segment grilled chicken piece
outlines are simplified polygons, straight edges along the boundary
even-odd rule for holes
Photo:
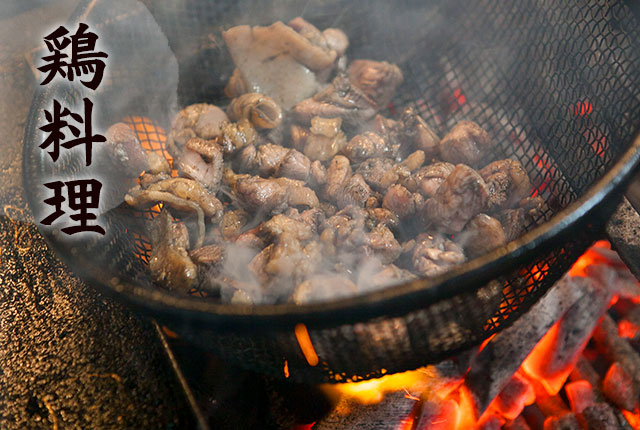
[[[344,74],[339,74],[328,87],[315,94],[312,98],[308,98],[295,105],[292,111],[293,117],[299,124],[309,124],[312,118],[317,116],[327,118],[341,118],[343,122],[353,127],[358,127],[373,117],[376,112],[376,107],[375,102],[349,81],[349,78]]]
[[[228,169],[225,175],[225,179],[232,189],[237,199],[238,203],[251,213],[259,212],[264,213],[280,213],[290,206],[299,206],[316,207],[320,204],[314,191],[304,186],[304,182],[285,178],[279,178],[265,179],[257,176],[253,176],[245,174],[241,175],[236,175]]]
[[[414,269],[426,277],[432,277],[444,273],[454,266],[465,262],[465,257],[462,249],[458,245],[439,234],[440,233],[424,233],[419,235],[416,240],[416,245],[412,254],[412,260]]]
[[[365,210],[354,206],[348,206],[327,219],[323,222],[320,228],[321,233],[320,237],[321,241],[325,244],[325,248],[330,255],[335,255],[338,249],[352,250],[364,245],[367,241],[365,226],[365,220],[366,214]]]
[[[327,170],[326,181],[324,192],[328,199],[334,202],[337,201],[347,184],[352,175],[352,171],[349,160],[345,157],[337,154],[332,160]]]
[[[373,101],[377,110],[383,109],[388,105],[395,94],[396,87],[402,83],[403,79],[402,73],[396,65],[385,62],[380,62],[369,60],[354,60],[350,65],[347,70],[350,82],[357,87]]]
[[[391,230],[397,229],[400,223],[398,216],[395,212],[385,208],[374,208],[370,209],[367,209],[366,224],[367,228],[371,230],[372,229],[379,224],[387,227]]]
[[[496,219],[485,214],[478,214],[468,222],[462,231],[456,236],[455,240],[464,250],[466,255],[470,258],[474,258],[482,255],[506,243],[506,238],[504,230],[501,223]]]
[[[288,109],[301,100],[314,94],[326,77],[328,71],[334,69],[338,58],[349,43],[345,35],[338,30],[330,31],[328,40],[314,27],[301,18],[296,18],[287,25],[277,22],[267,27],[240,25],[223,32],[224,39],[239,72],[234,72],[235,80],[233,86],[227,88],[231,94],[237,95],[237,90],[244,88],[250,91],[265,94],[271,97],[284,109]],[[237,84],[239,79],[244,80],[244,85]]]
[[[237,122],[224,122],[221,126],[221,134],[216,138],[216,142],[221,146],[225,155],[229,155],[233,154],[242,147],[256,143],[258,140],[258,133],[248,120],[242,119]]]
[[[222,216],[223,208],[222,204],[215,196],[194,180],[183,178],[168,178],[152,184],[144,189],[139,186],[132,188],[125,197],[125,202],[131,206],[146,208],[161,202],[180,212],[193,212],[197,215],[198,233],[195,247],[200,247],[204,239],[205,229],[205,216],[217,223]]]
[[[391,285],[397,285],[412,280],[417,279],[417,276],[408,270],[400,268],[392,263],[388,265],[384,265],[381,270],[364,278],[358,278],[358,289],[361,291],[375,291]]]
[[[529,196],[532,186],[527,173],[519,161],[510,159],[494,161],[479,171],[479,173],[485,181],[489,189],[489,210],[492,211],[511,208],[515,206],[523,199]]]
[[[394,149],[380,136],[372,132],[366,132],[355,136],[346,144],[346,146],[341,152],[354,163],[358,163],[373,157],[394,157]]]
[[[294,149],[287,148],[274,144],[269,143],[258,146],[250,145],[242,149],[238,155],[237,161],[239,166],[239,170],[243,172],[256,172],[261,176],[266,177],[279,176],[306,181],[308,180],[310,174],[311,162],[305,155]]]
[[[341,129],[342,122],[340,118],[327,118],[315,117],[311,119],[311,127],[304,141],[304,152],[311,160],[318,161],[325,161],[329,160],[344,148],[347,139]]]
[[[382,263],[386,264],[394,262],[399,257],[403,250],[401,246],[389,228],[382,224],[379,224],[367,234],[366,246],[373,251],[373,253]]]
[[[105,148],[107,152],[109,162],[116,168],[118,173],[126,177],[135,179],[144,171],[149,171],[149,166],[148,159],[134,130],[124,123],[117,123],[108,128],[105,134],[106,141]]]
[[[292,295],[292,301],[296,304],[304,304],[329,300],[331,299],[335,300],[354,295],[357,291],[357,287],[352,281],[345,277],[338,275],[317,275],[299,284],[295,289]]]
[[[193,179],[205,186],[208,190],[214,193],[218,190],[222,178],[223,168],[223,155],[222,148],[212,140],[207,141],[201,138],[194,137],[188,140],[182,153],[176,163],[178,171],[181,176]]]
[[[488,188],[481,176],[473,169],[460,163],[439,187],[434,196],[425,202],[424,222],[434,224],[437,229],[446,233],[455,233],[461,231],[467,222],[476,215],[486,210],[489,196]]]
[[[283,112],[279,105],[271,98],[263,94],[257,93],[247,93],[233,99],[227,109],[227,115],[233,121],[238,121],[242,119],[246,119],[257,129],[271,129],[275,128],[281,124],[283,117]]]
[[[261,224],[260,229],[261,233],[266,235],[273,241],[277,240],[281,235],[285,234],[300,241],[305,241],[310,239],[313,237],[314,231],[311,225],[301,219],[297,211],[291,216],[283,214],[278,214],[274,216],[269,220]]]
[[[403,181],[411,175],[410,169],[401,163],[399,164],[388,158],[373,158],[363,161],[355,172],[361,174],[367,183],[376,191],[384,194],[388,188],[392,185]]]
[[[461,163],[474,167],[478,167],[491,158],[493,149],[495,144],[484,129],[474,122],[468,121],[460,121],[453,127],[445,137],[441,140],[439,145],[441,158],[445,161],[455,164]]]
[[[437,162],[421,168],[402,183],[409,190],[413,192],[420,192],[427,197],[433,197],[440,186],[456,167],[453,164],[445,162]]]
[[[387,209],[393,212],[401,219],[409,217],[416,213],[416,204],[421,205],[423,201],[420,195],[417,196],[408,191],[404,186],[396,184],[390,187],[385,194],[382,204],[382,207]]]
[[[174,221],[166,209],[153,221],[151,232],[151,247],[149,265],[151,275],[153,280],[169,288],[187,292],[195,284],[198,274],[198,269],[187,253],[189,246],[189,237],[187,229],[184,223]]]
[[[437,155],[439,152],[440,139],[437,135],[417,112],[414,108],[408,107],[403,112],[399,128],[399,136],[409,144],[415,150],[419,150],[424,151],[425,156],[430,159]]]
[[[245,211],[241,209],[236,209],[234,210],[230,210],[225,212],[219,224],[220,229],[222,236],[225,240],[230,240],[238,235],[249,219],[249,215]]]
[[[507,242],[517,239],[526,231],[527,227],[532,225],[541,218],[544,201],[539,197],[527,197],[521,201],[517,207],[512,209],[505,209],[498,212],[495,216],[501,223],[505,233],[505,237]]]
[[[361,175],[355,174],[349,178],[342,191],[338,193],[335,202],[340,209],[350,205],[364,207],[367,202],[372,195],[372,191],[368,184],[366,183]]]
[[[181,110],[176,116],[173,121],[170,133],[167,137],[167,150],[175,157],[179,156],[188,140],[194,137],[198,137],[207,140],[214,139],[222,133],[222,126],[224,122],[228,122],[228,118],[224,111],[213,105],[202,103],[188,106]]]

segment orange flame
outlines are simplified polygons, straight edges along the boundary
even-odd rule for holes
[[[634,411],[629,411],[622,409],[621,411],[625,418],[628,422],[631,427],[635,430],[640,430],[640,411],[637,405]]]
[[[627,320],[621,320],[618,324],[618,333],[620,337],[625,338],[633,339],[637,334],[640,329],[637,325]]]
[[[316,366],[319,362],[319,360],[310,338],[307,328],[304,324],[300,323],[295,326],[294,331],[297,340],[304,356],[310,366]]]

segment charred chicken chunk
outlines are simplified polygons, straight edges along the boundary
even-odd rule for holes
[[[257,211],[263,213],[279,213],[291,206],[299,206],[316,207],[320,204],[314,191],[304,186],[304,182],[285,178],[281,178],[265,179],[257,176],[246,175],[237,175],[232,172],[228,172],[225,179],[233,190],[239,204],[245,208],[248,212],[253,213]]]
[[[223,110],[213,105],[201,103],[188,106],[181,110],[174,119],[169,135],[167,137],[167,149],[175,158],[179,155],[189,139],[193,137],[198,137],[207,140],[213,139],[221,134],[223,123],[229,119]]]
[[[247,119],[242,119],[237,122],[224,122],[221,126],[221,134],[217,137],[216,141],[222,148],[225,155],[233,153],[242,147],[256,143],[258,139],[258,133]]]
[[[236,209],[234,210],[230,210],[225,212],[219,224],[222,236],[224,239],[229,240],[239,235],[239,234],[242,229],[247,223],[249,219],[249,215],[245,211],[241,209]]]
[[[345,185],[343,190],[338,196],[335,202],[340,209],[350,205],[364,207],[367,202],[372,195],[372,191],[368,184],[366,183],[361,175],[357,174],[351,176]]]
[[[456,167],[453,164],[445,162],[437,162],[422,168],[413,174],[402,183],[409,190],[413,192],[420,192],[427,197],[433,197],[440,186]]]
[[[283,117],[283,113],[280,107],[274,100],[267,96],[259,93],[247,93],[233,99],[227,110],[228,117],[233,121],[238,121],[242,119],[246,119],[257,129],[272,129],[280,125]]]
[[[183,291],[187,291],[193,286],[197,279],[198,273],[197,267],[188,255],[187,250],[189,246],[189,237],[187,229],[183,223],[174,221],[167,210],[163,210],[159,216],[154,220],[151,230],[151,250],[149,266],[153,280],[169,288]]]
[[[382,207],[387,209],[393,212],[401,219],[414,215],[416,212],[416,199],[421,205],[422,199],[418,198],[401,185],[395,184],[390,187],[385,194],[382,204]]]
[[[365,133],[354,136],[347,144],[343,150],[342,153],[354,163],[358,163],[373,157],[380,157],[393,156],[393,148],[380,136],[372,132],[365,132]]]
[[[409,107],[404,110],[401,118],[400,135],[410,146],[416,150],[420,150],[424,151],[426,157],[431,158],[437,155],[439,151],[440,140],[435,132],[427,124],[422,117],[418,114],[414,108]]]
[[[222,203],[212,194],[196,181],[184,178],[169,178],[152,184],[144,189],[139,186],[132,188],[125,197],[125,202],[131,206],[146,208],[161,202],[180,212],[194,212],[197,217],[198,233],[195,247],[200,247],[204,239],[205,229],[205,216],[216,222],[221,218],[223,209]]]
[[[506,209],[498,212],[495,216],[501,223],[505,233],[505,237],[507,242],[514,240],[521,236],[526,230],[530,226],[534,224],[542,217],[543,201],[540,197],[527,197],[521,201],[517,207],[512,209]]]
[[[459,121],[440,142],[439,146],[441,158],[445,161],[456,164],[460,163],[470,165],[468,166],[477,167],[491,158],[492,154],[491,152],[495,144],[484,129],[474,122],[468,121]]]
[[[433,197],[427,200],[425,204],[424,219],[427,223],[432,223],[441,231],[447,233],[455,233],[461,231],[469,220],[486,209],[489,196],[488,188],[480,175],[474,170],[468,166],[459,163],[440,186]]]
[[[346,139],[341,129],[341,118],[327,118],[315,117],[311,119],[311,127],[306,137],[304,144],[304,152],[306,156],[315,161],[326,161],[330,159],[343,149],[346,143]]]
[[[263,177],[276,176],[281,176],[304,181],[308,180],[310,174],[311,162],[305,155],[294,149],[287,148],[277,145],[268,143],[259,146],[251,145],[242,149],[237,158],[240,172],[256,172]]]
[[[382,224],[379,224],[367,234],[366,246],[372,250],[374,255],[383,263],[386,264],[391,263],[397,259],[402,252],[402,248],[389,228]]]
[[[506,243],[506,238],[504,230],[500,221],[485,214],[479,214],[468,222],[464,229],[455,237],[456,241],[464,250],[466,255],[470,258],[474,258],[484,254]]]
[[[339,54],[334,48],[344,48],[346,37],[340,43],[337,31],[330,33],[332,44],[328,43],[323,34],[301,18],[295,18],[288,26],[279,21],[267,27],[240,25],[223,32],[224,39],[239,72],[234,74],[236,80],[241,78],[249,91],[262,93],[272,97],[283,109],[288,109],[301,100],[314,94],[322,82],[327,70],[333,69]],[[236,91],[241,85],[235,82],[233,86]]]
[[[343,122],[353,127],[357,127],[372,118],[376,112],[376,107],[375,102],[350,82],[348,77],[344,74],[339,74],[328,87],[320,91],[311,98],[303,100],[293,107],[292,113],[295,120],[301,124],[309,124],[312,118],[317,116],[327,118],[341,118]]]
[[[176,163],[178,171],[181,176],[193,179],[199,182],[212,192],[216,192],[221,182],[223,169],[223,153],[221,147],[214,140],[206,141],[200,138],[195,137],[188,140],[182,153]]]
[[[508,159],[493,162],[482,169],[479,172],[487,184],[489,191],[489,209],[492,210],[511,208],[515,206],[523,199],[529,196],[532,188],[530,180],[527,173],[519,161]]]
[[[367,183],[371,186],[373,190],[383,193],[392,185],[406,180],[411,174],[410,169],[401,163],[399,164],[388,158],[371,158],[361,163],[355,173],[361,174]]]
[[[402,83],[403,79],[402,73],[398,67],[385,61],[380,62],[369,60],[354,60],[347,69],[348,76],[352,84],[356,86],[373,101],[377,110],[381,109],[387,106],[395,94],[396,87]]]
[[[431,277],[439,275],[446,272],[452,267],[465,261],[465,257],[462,249],[456,244],[437,233],[423,233],[418,236],[415,247],[412,254],[412,260],[414,269],[424,276]]]
[[[348,206],[326,220],[321,226],[320,231],[321,231],[320,240],[325,244],[325,248],[331,255],[335,255],[338,249],[352,250],[363,245],[367,242],[365,227],[365,221],[366,213],[363,209],[352,206]]]
[[[136,178],[144,171],[149,169],[148,159],[135,132],[126,124],[122,123],[118,123],[111,126],[105,133],[106,143],[105,147],[108,155],[108,160],[112,163],[119,173],[128,178]]]
[[[354,282],[345,277],[338,275],[317,275],[299,284],[295,289],[292,295],[292,301],[297,304],[304,304],[334,299],[338,299],[350,296],[356,293],[357,288]]]

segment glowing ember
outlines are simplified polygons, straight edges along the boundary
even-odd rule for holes
[[[640,411],[638,407],[637,407],[633,410],[635,411],[630,411],[622,410],[622,414],[623,414],[625,418],[634,430],[640,430]]]
[[[305,325],[300,323],[295,326],[294,330],[296,338],[302,351],[305,358],[310,366],[316,366],[319,362],[319,360],[310,338],[308,331]]]
[[[585,380],[581,380],[566,385],[565,389],[571,408],[574,413],[581,413],[585,408],[594,404],[595,402],[595,396],[591,384]]]
[[[288,362],[286,359],[284,362],[284,368],[283,370],[285,378],[289,378],[290,374],[289,371]]]
[[[624,338],[633,339],[637,334],[640,329],[637,325],[627,320],[622,319],[618,324],[618,332],[620,337]]]
[[[572,112],[574,116],[588,116],[593,110],[593,105],[588,101],[578,101],[570,107],[570,112]]]
[[[378,403],[383,400],[385,394],[398,391],[404,391],[414,398],[413,393],[421,393],[428,385],[429,380],[435,376],[426,369],[420,369],[418,370],[405,372],[391,375],[387,375],[377,379],[373,379],[366,381],[325,386],[330,391],[335,390],[340,394],[348,397],[362,404],[373,404]]]
[[[610,261],[605,257],[601,254],[593,250],[593,248],[601,248],[610,249],[610,245],[608,241],[602,241],[604,240],[596,242],[591,249],[587,250],[576,262],[572,267],[569,272],[570,276],[587,276],[586,269],[587,266],[598,263],[608,264]]]

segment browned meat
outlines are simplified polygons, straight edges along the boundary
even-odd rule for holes
[[[424,151],[426,157],[432,158],[439,153],[439,148],[440,140],[435,132],[427,124],[414,108],[408,107],[403,112],[400,129],[400,136],[408,142],[414,149]]]
[[[368,123],[364,125],[364,131],[370,131],[382,136],[386,139],[396,139],[396,133],[400,126],[398,122],[392,119],[383,116],[377,113]]]
[[[424,167],[417,171],[404,181],[403,185],[409,190],[413,192],[420,192],[427,197],[433,197],[440,186],[455,168],[453,164],[445,162],[437,162]]]
[[[382,224],[378,224],[372,231],[367,234],[367,239],[366,243],[367,247],[371,249],[376,257],[378,257],[381,262],[385,264],[391,263],[397,259],[402,252],[402,248],[389,228]]]
[[[460,163],[440,186],[434,196],[426,201],[424,215],[424,220],[428,223],[432,223],[441,231],[448,233],[455,233],[461,231],[469,220],[486,209],[489,197],[488,189],[481,176],[473,169]]]
[[[293,124],[290,126],[290,130],[291,146],[300,151],[304,151],[304,147],[306,146],[307,139],[310,133],[309,129]]]
[[[118,173],[128,178],[137,178],[143,171],[148,170],[149,166],[147,157],[141,146],[136,134],[127,124],[122,123],[118,123],[111,126],[105,133],[106,143],[105,148],[109,157],[110,164],[113,164]]]
[[[346,143],[346,138],[344,134],[341,130],[341,126],[342,122],[340,118],[327,118],[315,117],[311,119],[311,127],[304,143],[304,152],[311,160],[326,161],[330,159],[343,149]]]
[[[402,166],[406,167],[409,171],[413,172],[421,167],[424,163],[426,158],[424,150],[417,150],[407,156],[401,163]]]
[[[373,190],[383,193],[393,184],[402,182],[411,175],[411,171],[404,164],[398,164],[392,160],[387,158],[371,158],[361,163],[355,173],[361,174],[367,183],[371,186]]]
[[[337,275],[317,275],[299,284],[295,289],[292,295],[292,301],[297,304],[304,304],[334,299],[338,299],[350,296],[356,293],[357,289],[355,284],[347,278]]]
[[[262,213],[278,213],[283,212],[288,206],[300,206],[317,207],[319,203],[318,199],[313,190],[304,186],[304,182],[285,178],[265,179],[257,176],[245,175],[236,175],[232,174],[226,176],[227,183],[232,187],[238,203],[253,214],[256,210]]]
[[[242,119],[237,122],[224,122],[221,126],[221,133],[216,140],[216,141],[222,148],[225,155],[232,154],[237,150],[245,146],[256,143],[258,139],[258,133],[247,119]]]
[[[396,214],[401,219],[414,215],[416,211],[416,202],[414,198],[414,195],[401,185],[396,184],[389,187],[383,199],[382,206]]]
[[[220,229],[222,235],[225,240],[229,240],[237,236],[245,225],[249,219],[249,215],[244,211],[240,209],[230,210],[225,212],[219,224]]]
[[[523,199],[530,195],[532,187],[528,175],[518,160],[506,159],[493,162],[482,169],[479,172],[487,184],[489,191],[489,210],[495,211],[500,209],[511,208],[515,206]]]
[[[171,170],[168,162],[165,157],[155,152],[150,152],[146,154],[148,166],[146,173],[154,175],[165,174],[169,174]]]
[[[159,202],[163,202],[175,210],[182,212],[194,212],[198,219],[198,238],[196,242],[196,247],[200,247],[204,239],[205,229],[205,216],[216,222],[221,218],[223,209],[222,204],[219,200],[196,181],[184,178],[169,178],[154,183],[143,189],[139,186],[132,188],[125,197],[125,202],[131,206],[140,207],[150,207]]]
[[[213,141],[206,141],[200,138],[195,137],[188,140],[182,153],[176,163],[178,171],[181,176],[193,179],[199,182],[212,192],[216,192],[219,187],[222,178],[223,164],[223,156],[222,149]]]
[[[316,92],[326,74],[321,72],[333,69],[339,54],[334,48],[344,49],[346,35],[341,42],[336,31],[330,33],[332,43],[328,43],[323,34],[301,18],[296,18],[287,25],[277,22],[268,27],[240,25],[223,32],[223,36],[239,72],[235,79],[242,78],[248,91],[263,93],[271,97],[286,110],[294,104]],[[233,88],[242,86],[236,83]]]
[[[176,157],[180,154],[187,141],[193,137],[199,137],[206,140],[212,139],[220,135],[222,131],[222,124],[228,120],[227,115],[219,108],[213,105],[202,103],[188,106],[181,110],[174,119],[169,135],[167,137],[167,148],[172,155]]]
[[[479,214],[470,220],[464,228],[455,238],[456,242],[464,249],[466,255],[470,258],[474,258],[482,255],[506,243],[506,238],[504,230],[500,222],[496,219],[484,214]]]
[[[484,161],[489,160],[493,155],[491,152],[495,144],[484,129],[474,122],[468,121],[461,121],[454,126],[445,137],[441,140],[439,145],[441,158],[445,161],[456,164],[461,163],[474,167],[482,165]]]
[[[391,285],[397,285],[401,283],[417,279],[417,276],[408,270],[400,268],[394,264],[390,264],[385,266],[378,272],[370,275],[363,279],[358,279],[358,289],[361,291],[375,291]]]
[[[217,289],[213,280],[220,275],[223,268],[225,253],[224,247],[219,245],[207,245],[200,248],[190,251],[189,255],[198,268],[198,279],[201,287],[203,287],[208,290]]]
[[[540,197],[527,197],[520,202],[518,207],[511,209],[506,209],[501,211],[496,214],[497,219],[501,222],[505,233],[506,241],[511,241],[516,239],[522,235],[528,227],[532,225],[542,217],[543,201]]]
[[[369,60],[354,60],[350,65],[347,71],[351,83],[356,86],[374,102],[377,109],[383,109],[388,105],[395,94],[396,87],[402,83],[403,79],[402,73],[396,65],[385,62],[380,62]]]
[[[283,112],[279,105],[271,98],[263,94],[257,93],[247,93],[233,99],[227,109],[227,115],[233,121],[238,121],[241,119],[249,120],[252,125],[257,129],[273,129],[281,124],[283,117]]]
[[[348,206],[326,220],[322,224],[320,228],[321,232],[320,239],[325,244],[325,248],[330,255],[335,255],[338,249],[352,250],[364,245],[368,240],[365,233],[365,221],[366,213],[363,209],[352,206]]]
[[[310,172],[311,162],[307,157],[294,149],[287,148],[274,144],[269,143],[258,146],[252,145],[244,147],[238,155],[237,161],[239,166],[239,170],[243,172],[255,172],[264,177],[281,176],[304,181],[308,180]]]
[[[350,205],[364,207],[366,203],[372,194],[372,190],[360,174],[355,174],[349,179],[341,192],[337,194],[337,198],[335,201],[339,208],[343,208]]]
[[[374,208],[370,209],[367,209],[366,225],[369,230],[373,229],[377,224],[383,225],[387,227],[392,230],[394,230],[399,226],[400,222],[397,214],[385,208]]]
[[[237,67],[232,74],[224,90],[225,94],[228,98],[232,99],[248,92],[249,92],[248,84]]]
[[[337,155],[332,160],[327,170],[326,181],[324,192],[330,201],[336,202],[340,197],[340,195],[344,190],[352,174],[352,172],[349,160],[345,156]]]
[[[159,216],[154,220],[151,230],[151,253],[149,263],[150,272],[153,280],[169,288],[187,292],[196,283],[198,272],[197,267],[188,255],[187,250],[189,246],[189,237],[187,229],[183,223],[174,221],[167,210],[163,210]]]
[[[446,272],[452,267],[465,261],[465,257],[462,249],[458,245],[442,236],[438,233],[423,233],[418,236],[412,256],[412,260],[414,269],[424,276],[431,277],[439,275]]]
[[[311,239],[313,236],[313,229],[311,225],[301,219],[299,214],[293,217],[282,214],[277,214],[267,221],[261,224],[260,229],[262,234],[265,234],[272,241],[276,241],[281,235],[286,235],[300,241],[305,241]]]
[[[327,169],[318,159],[311,164],[311,177],[310,181],[313,186],[319,186],[324,185],[327,181]]]
[[[394,153],[393,148],[380,136],[372,132],[364,132],[366,133],[356,135],[350,140],[342,151],[342,153],[354,163],[358,163],[373,157],[393,157]]]
[[[376,106],[374,102],[358,88],[350,83],[349,78],[343,74],[339,74],[328,87],[313,96],[300,102],[293,108],[292,113],[295,120],[302,124],[309,124],[312,118],[317,116],[327,118],[334,118],[338,117],[351,126],[358,126],[372,118],[376,112]]]

